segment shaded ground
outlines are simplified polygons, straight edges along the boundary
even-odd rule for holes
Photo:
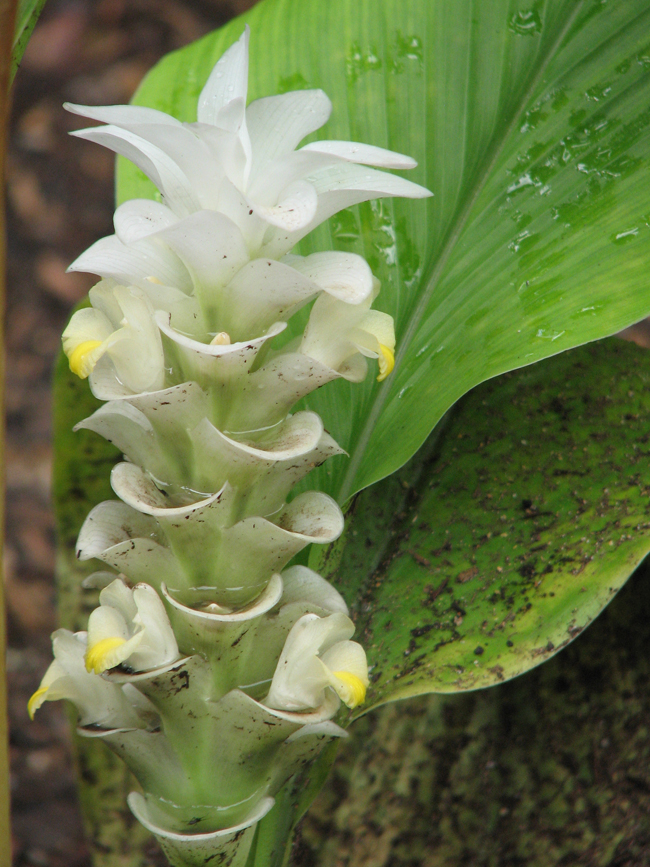
[[[107,150],[68,137],[68,131],[86,124],[61,110],[62,101],[93,104],[127,103],[144,74],[162,55],[205,34],[254,4],[251,0],[49,0],[16,78],[8,171],[8,266],[9,270],[7,388],[7,540],[5,555],[9,640],[8,656],[15,867],[85,867],[89,862],[83,842],[75,796],[64,708],[58,703],[47,703],[32,723],[27,718],[26,703],[51,659],[50,632],[55,628],[53,522],[50,510],[50,376],[60,337],[71,308],[95,281],[89,275],[65,274],[65,267],[96,238],[112,233],[113,189],[113,158]]]

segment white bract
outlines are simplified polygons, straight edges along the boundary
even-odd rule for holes
[[[134,671],[150,670],[172,663],[179,657],[178,646],[163,604],[155,590],[147,584],[140,584],[131,590],[121,579],[117,579],[100,592],[100,606],[91,613],[88,626],[87,650],[85,658],[87,670],[99,674],[120,664],[124,664]]]
[[[315,614],[306,614],[297,621],[288,636],[277,666],[265,704],[273,708],[294,711],[320,707],[325,699],[325,690],[331,687],[348,706],[353,708],[363,702],[369,681],[365,650],[357,643],[349,640],[354,632],[354,624],[344,613],[336,613],[323,618]]]

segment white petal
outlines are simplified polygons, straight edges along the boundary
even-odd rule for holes
[[[179,655],[177,643],[163,603],[153,587],[146,584],[138,584],[133,591],[133,598],[138,610],[137,618],[144,632],[144,636],[139,646],[129,659],[129,664],[136,670],[152,669],[166,665],[177,659]]]
[[[318,443],[313,450],[293,459],[274,464],[252,489],[246,499],[246,509],[249,514],[261,514],[266,515],[273,514],[286,500],[292,488],[314,468],[321,465],[325,460],[333,456],[347,454],[337,443],[324,431]]]
[[[62,106],[71,113],[109,124],[128,127],[134,124],[161,124],[181,127],[182,123],[172,116],[152,108],[129,105],[101,106],[90,106],[78,105],[66,102]]]
[[[280,198],[286,198],[286,189],[298,181],[303,181],[323,169],[340,164],[345,165],[338,158],[316,153],[297,151],[277,160],[267,167],[266,171],[252,179],[247,190],[248,197],[259,205],[273,206]]]
[[[304,258],[299,257],[291,258],[290,265],[330,295],[349,304],[359,304],[371,295],[373,288],[373,276],[369,265],[362,257],[355,254],[338,252],[324,252],[313,254]]]
[[[249,259],[248,251],[239,228],[227,217],[220,213],[213,211],[202,210],[159,232],[156,237],[164,241],[181,258],[194,280],[195,290],[199,296],[226,284]]]
[[[313,298],[322,287],[294,267],[294,261],[289,265],[265,258],[251,261],[242,268],[223,291],[222,316],[223,330],[229,333],[234,340],[244,340],[247,335],[263,333],[273,322],[286,321],[303,305]]]
[[[303,151],[309,151],[336,156],[346,161],[391,169],[411,169],[417,166],[417,162],[411,157],[378,147],[366,144],[353,142],[328,140],[310,143],[302,148]]]
[[[141,137],[113,125],[72,132],[74,136],[101,144],[130,160],[147,175],[164,196],[166,202],[178,216],[185,216],[201,208],[200,199],[186,175],[171,158],[160,148]]]
[[[192,281],[181,261],[169,250],[147,238],[127,246],[120,241],[117,236],[113,235],[99,240],[78,257],[69,267],[68,271],[84,271],[110,278],[123,285],[138,285],[152,276],[164,284],[178,287],[189,293],[192,289]]]
[[[176,223],[178,219],[168,207],[152,200],[140,199],[134,199],[124,203],[117,208],[114,215],[114,223],[117,236],[122,243],[128,245]]]
[[[272,436],[260,443],[244,443],[231,439],[220,431],[206,418],[194,430],[191,435],[194,446],[196,475],[193,480],[196,490],[214,490],[222,487],[226,480],[234,487],[244,491],[250,488],[260,477],[276,466],[290,465],[303,456],[312,453],[323,434],[322,420],[314,413],[302,411],[290,417],[272,432]],[[273,510],[283,504],[281,501]]]
[[[84,308],[75,312],[62,335],[64,351],[69,355],[79,345],[88,341],[104,341],[113,333],[114,327],[108,318],[102,311],[91,308]]]
[[[314,614],[306,614],[298,620],[289,634],[275,672],[269,693],[265,703],[272,707],[285,708],[291,710],[319,706],[324,698],[324,691],[331,683],[326,670],[318,658],[320,653],[338,642],[348,640],[354,632],[354,624],[345,614],[338,613],[321,618]]]
[[[315,491],[309,491],[295,497],[292,501],[283,511],[277,520],[279,526],[294,534],[298,534],[312,542],[316,542],[320,544],[328,544],[338,538],[343,530],[344,522],[342,512],[334,500],[326,494]]]
[[[83,525],[77,543],[76,555],[82,561],[96,557],[126,575],[132,582],[142,581],[157,587],[162,581],[173,587],[184,586],[184,580],[171,551],[158,542],[163,533],[155,520],[118,501],[104,501],[91,511]]]
[[[359,350],[353,338],[354,329],[361,328],[368,311],[364,305],[350,305],[323,293],[316,301],[311,311],[310,316],[301,344],[301,352],[319,361],[328,367],[338,370],[345,361]]]
[[[94,431],[114,445],[132,461],[144,467],[157,478],[170,482],[175,481],[167,471],[169,459],[167,454],[161,450],[159,443],[153,432],[153,428],[147,417],[125,401],[112,401],[103,405],[92,415],[75,426],[74,430],[85,429]]]
[[[368,198],[377,198],[387,196],[397,196],[411,198],[424,198],[433,195],[428,189],[396,175],[348,163],[340,163],[335,165],[319,170],[309,177],[319,195],[328,192],[348,191],[366,194]]]
[[[149,299],[154,310],[159,310],[169,314],[172,327],[181,332],[195,336],[199,339],[204,338],[207,333],[207,327],[197,298],[193,295],[189,295],[179,289],[159,283],[154,279],[140,281],[139,286]]]
[[[282,574],[284,586],[282,597],[282,605],[291,604],[303,600],[314,604],[333,613],[339,612],[348,615],[348,608],[343,598],[334,587],[317,573],[307,567],[300,565],[296,565],[285,570]]]
[[[110,278],[101,280],[90,289],[89,294],[89,299],[93,308],[103,313],[111,323],[113,331],[119,327],[123,317],[123,313],[115,294],[115,291],[118,286],[113,279]]]
[[[215,345],[202,343],[177,332],[169,324],[169,316],[159,311],[155,317],[157,325],[165,338],[165,352],[175,370],[183,379],[196,382],[200,385],[205,384],[206,388],[218,381],[226,381],[235,377],[242,377],[247,374],[258,353],[266,342],[281,333],[286,327],[286,323],[276,323],[261,337],[228,345]]]
[[[139,290],[132,288],[116,287],[115,296],[122,310],[124,317],[121,328],[109,338],[107,352],[115,366],[118,378],[135,393],[161,388],[164,381],[164,361],[160,334],[153,318],[153,310],[146,296]]]
[[[100,606],[108,606],[118,611],[121,615],[125,624],[131,624],[137,612],[137,608],[133,598],[133,592],[122,579],[117,579],[101,591],[99,598]]]
[[[366,687],[368,683],[368,668],[364,649],[356,642],[345,640],[334,644],[320,656],[322,661],[333,673],[340,671],[348,672],[359,678]]]
[[[181,449],[189,448],[189,440],[186,432],[192,429],[209,413],[208,398],[205,392],[194,382],[186,382],[157,392],[136,396],[129,399],[129,403],[144,414],[158,434],[165,440],[176,441]],[[186,447],[183,440],[187,443]]]
[[[315,215],[318,203],[318,197],[315,189],[310,183],[301,180],[293,183],[284,190],[282,199],[273,207],[254,205],[254,211],[269,223],[291,233],[299,231],[311,223]]]
[[[379,349],[378,343],[394,351],[395,342],[394,319],[388,314],[374,310],[369,310],[357,328],[352,330],[351,335],[359,350],[370,357],[376,357]]]
[[[318,194],[318,205],[316,213],[310,224],[299,230],[286,234],[278,232],[273,236],[268,237],[260,251],[261,255],[279,258],[290,250],[308,233],[334,214],[352,205],[378,198],[393,197],[423,198],[433,195],[427,189],[397,176],[341,161],[339,164],[320,170],[306,179],[313,184]]]
[[[322,90],[303,90],[259,99],[251,103],[246,110],[246,117],[253,150],[253,165],[251,180],[264,171],[269,163],[293,151],[302,139],[326,123],[331,113],[332,103]]]
[[[200,123],[188,125],[198,137],[210,155],[213,162],[222,173],[222,182],[218,185],[214,182],[208,190],[203,184],[198,187],[199,193],[205,208],[220,210],[219,201],[225,180],[230,179],[238,188],[243,189],[246,183],[249,161],[245,145],[240,136],[238,131],[232,131]],[[240,100],[232,107],[238,107],[241,113],[243,103],[239,106]]]
[[[90,613],[88,627],[88,647],[92,648],[104,640],[112,638],[120,638],[126,642],[132,637],[132,633],[128,626],[121,612],[109,605],[101,605]],[[115,662],[106,667],[111,667],[120,663]]]
[[[228,416],[227,429],[234,432],[242,432],[259,429],[282,420],[298,400],[326,383],[341,376],[351,382],[361,382],[367,373],[365,358],[354,356],[336,370],[305,354],[297,352],[288,352],[279,354],[246,378],[240,402],[232,410]]]
[[[55,660],[46,673],[43,684],[47,689],[41,700],[68,699],[74,703],[80,715],[80,725],[100,725],[104,727],[122,726],[137,727],[142,725],[137,715],[118,686],[86,671],[84,658],[86,650],[86,633],[72,633],[67,630],[59,629],[52,635]],[[43,701],[38,701],[30,709],[34,710]]]
[[[184,505],[170,505],[168,495],[155,485],[151,478],[139,467],[134,464],[123,462],[113,467],[110,478],[113,489],[123,502],[133,509],[162,521],[195,521],[212,506],[214,512],[219,512],[224,491],[220,491],[200,500],[194,501]]]
[[[137,125],[128,131],[156,147],[167,156],[187,180],[201,207],[211,207],[218,197],[221,186],[226,175],[226,162],[220,153],[215,154],[198,133],[194,125],[184,124],[179,127],[156,125]]]
[[[92,509],[84,522],[77,541],[76,556],[82,561],[98,557],[108,548],[129,539],[141,537],[155,540],[157,528],[155,521],[123,503],[116,501],[105,501]]]
[[[247,93],[248,69],[248,47],[250,35],[250,29],[247,25],[243,34],[222,56],[213,69],[199,97],[197,112],[199,122],[219,126],[219,112],[231,101],[238,98],[243,99],[245,104]]]

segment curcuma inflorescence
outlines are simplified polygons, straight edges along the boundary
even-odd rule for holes
[[[199,98],[197,123],[185,124],[159,111],[131,106],[67,108],[106,124],[76,133],[128,157],[158,186],[162,201],[133,200],[115,212],[115,234],[94,244],[71,267],[102,277],[90,293],[91,307],[75,312],[62,338],[71,367],[106,404],[79,425],[113,441],[127,458],[113,469],[110,483],[119,499],[99,504],[88,516],[79,535],[77,555],[83,560],[96,558],[119,573],[97,572],[93,583],[103,588],[85,633],[55,632],[54,660],[29,704],[32,715],[44,700],[67,698],[77,706],[81,734],[101,739],[124,759],[143,787],[128,799],[135,816],[155,834],[173,865],[201,864],[218,853],[220,863],[245,864],[256,824],[271,808],[275,792],[331,739],[346,734],[333,720],[341,701],[353,708],[365,699],[368,666],[342,596],[313,570],[288,562],[308,544],[333,542],[344,528],[340,507],[325,494],[311,491],[291,497],[292,488],[315,466],[342,451],[314,412],[290,410],[306,394],[339,377],[358,383],[367,375],[368,359],[377,359],[380,381],[392,370],[395,341],[392,317],[371,308],[380,287],[363,257],[328,251],[300,258],[289,251],[313,228],[344,207],[381,196],[427,197],[425,188],[372,167],[405,169],[416,165],[410,158],[368,145],[335,141],[316,142],[295,150],[301,140],[327,122],[332,105],[321,90],[306,90],[257,100],[247,107],[248,31],[219,60]],[[281,336],[291,315],[313,301],[302,338],[288,342]]]

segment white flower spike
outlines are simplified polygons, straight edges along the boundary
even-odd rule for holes
[[[345,454],[315,412],[293,409],[300,399],[335,379],[359,384],[368,373],[368,359],[377,359],[380,382],[394,369],[395,334],[392,316],[371,308],[380,286],[363,257],[350,253],[323,250],[304,257],[290,253],[295,244],[322,221],[350,205],[385,196],[426,197],[430,191],[381,169],[411,169],[413,159],[365,144],[338,141],[300,142],[328,121],[332,106],[322,90],[307,90],[259,99],[246,107],[249,28],[218,61],[199,97],[196,123],[183,123],[157,110],[132,106],[67,107],[107,125],[75,133],[130,158],[158,187],[163,201],[132,200],[121,204],[114,216],[115,235],[99,240],[73,263],[71,270],[90,271],[103,279],[90,292],[91,307],[75,312],[62,338],[71,368],[106,405],[76,426],[102,435],[126,456],[112,471],[111,483],[118,499],[95,505],[80,531],[76,554],[80,560],[98,559],[118,572],[97,574],[86,587],[103,588],[85,633],[55,632],[53,662],[29,704],[30,715],[46,700],[68,698],[78,707],[83,736],[98,737],[126,761],[144,791],[128,801],[137,818],[156,835],[173,863],[194,864],[218,857],[243,865],[256,825],[286,781],[315,757],[327,740],[346,734],[333,720],[342,700],[351,709],[364,702],[369,681],[367,661],[342,596],[323,578],[303,565],[282,568],[307,544],[334,542],[344,527],[340,506],[322,491],[295,492],[295,485],[324,460]],[[312,303],[302,335],[286,330],[291,316]]]

